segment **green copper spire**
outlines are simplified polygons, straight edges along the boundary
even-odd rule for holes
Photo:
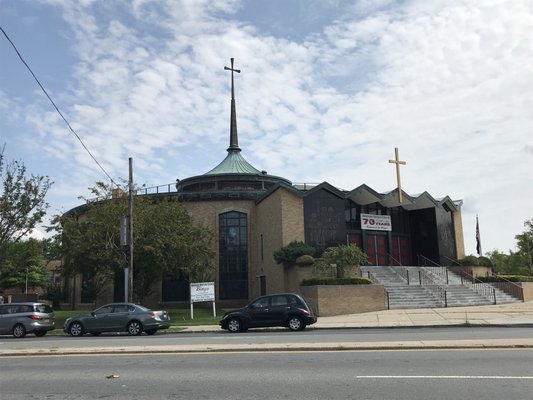
[[[262,173],[247,162],[241,154],[240,155],[241,150],[238,145],[237,125],[234,86],[234,72],[240,73],[240,70],[234,68],[234,58],[231,58],[231,67],[224,67],[225,70],[231,71],[231,104],[230,127],[230,145],[227,149],[228,154],[224,160],[216,167],[203,175],[228,174],[248,174],[261,175]]]

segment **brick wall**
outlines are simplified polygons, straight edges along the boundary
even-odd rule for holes
[[[533,301],[533,282],[523,282],[518,284],[523,288],[523,297],[524,295],[523,301],[525,302],[529,301]]]
[[[342,315],[384,310],[386,308],[385,303],[385,288],[381,285],[319,285],[315,286],[307,286],[301,287],[301,292],[318,316],[325,316]]]
[[[266,290],[267,294],[293,291],[294,286],[291,281],[290,270],[286,267],[276,263],[273,256],[274,252],[293,241],[304,241],[303,200],[293,193],[283,188],[279,188],[257,205],[257,223],[254,231],[256,247],[253,254],[253,263],[257,276],[264,275],[266,280]],[[259,288],[256,284],[257,291],[251,292],[255,295],[259,295]]]
[[[465,256],[465,252],[464,239],[462,219],[461,210],[457,210],[457,211],[453,213],[453,219],[455,234],[456,258],[459,259],[463,259]]]

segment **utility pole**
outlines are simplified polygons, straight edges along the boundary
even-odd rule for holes
[[[133,302],[133,164],[131,156],[129,159],[129,176],[128,185],[129,189],[128,202],[128,242],[129,264],[129,292],[130,302]]]

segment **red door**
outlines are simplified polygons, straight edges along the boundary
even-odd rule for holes
[[[409,265],[410,261],[409,260],[409,243],[407,238],[398,236],[392,236],[392,265],[405,265],[403,266]]]
[[[368,256],[370,265],[387,265],[387,243],[386,236],[368,234],[366,240],[366,253]]]

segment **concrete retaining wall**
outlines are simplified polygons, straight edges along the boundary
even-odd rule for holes
[[[351,314],[382,310],[386,309],[385,290],[382,285],[318,285],[316,286],[301,286],[301,292],[315,312],[317,316],[329,316]]]

